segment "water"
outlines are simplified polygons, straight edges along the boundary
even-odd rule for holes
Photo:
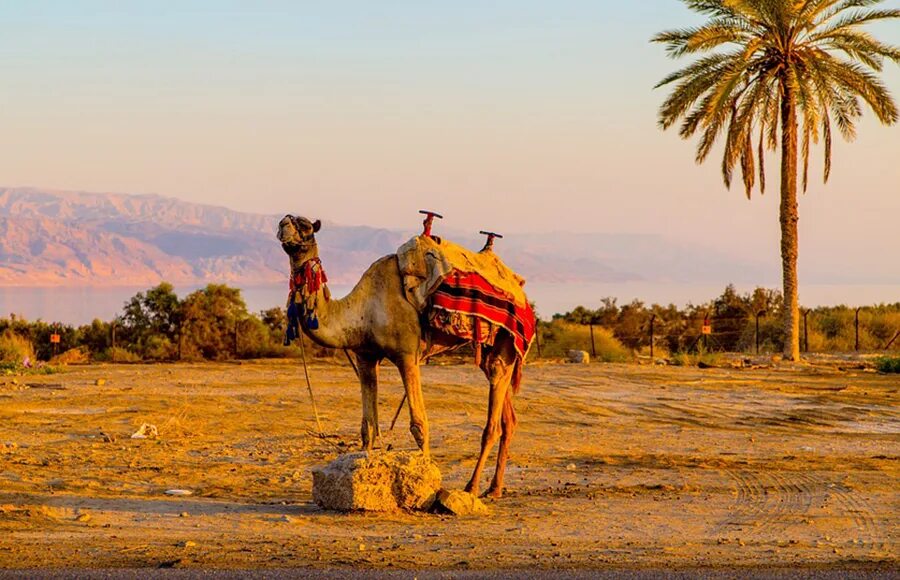
[[[637,298],[648,304],[653,303],[684,305],[702,303],[720,295],[726,284],[716,286],[669,283],[638,282],[634,283],[536,283],[525,286],[530,298],[536,303],[539,316],[549,319],[554,313],[568,311],[578,305],[597,308],[605,296],[617,297],[619,306]],[[121,312],[124,303],[144,288],[111,287],[107,288],[54,287],[50,288],[0,288],[0,317],[5,317],[12,313],[33,320],[39,319],[70,324],[85,324],[96,318],[110,320]],[[810,285],[801,287],[801,303],[808,307],[839,304],[862,305],[886,302],[900,302],[900,285]],[[282,285],[242,288],[242,294],[251,313],[275,306],[284,306],[288,290]],[[330,285],[333,294],[339,298],[351,290],[350,285]],[[196,287],[175,288],[181,298]],[[747,292],[753,288],[738,286],[738,292]]]

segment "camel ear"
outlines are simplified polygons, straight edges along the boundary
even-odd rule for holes
[[[313,224],[313,231],[314,233],[319,231],[322,225],[321,220],[317,219]]]

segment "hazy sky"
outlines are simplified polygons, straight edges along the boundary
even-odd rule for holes
[[[8,1],[0,2],[0,132],[0,185],[162,194],[250,211],[298,213],[349,224],[408,227],[421,207],[443,211],[449,227],[467,230],[661,232],[768,259],[777,273],[777,173],[770,173],[771,192],[748,203],[740,187],[726,192],[719,177],[717,158],[701,168],[693,165],[693,145],[656,128],[656,110],[666,92],[651,89],[662,76],[687,62],[667,60],[662,47],[647,42],[653,33],[697,21],[677,0],[411,1],[160,2]],[[826,188],[816,179],[801,202],[801,262],[851,263],[858,252],[900,256],[900,128],[878,126],[867,109],[856,144],[837,143],[832,181]],[[900,45],[900,22],[872,28],[881,39]],[[900,99],[900,67],[888,62],[884,80]],[[900,7],[900,0],[889,0],[884,7]]]

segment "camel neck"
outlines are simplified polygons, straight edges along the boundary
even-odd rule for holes
[[[352,348],[355,344],[350,344],[349,338],[359,334],[352,331],[355,318],[346,316],[354,299],[353,293],[341,299],[332,299],[327,283],[327,278],[320,259],[316,256],[303,262],[294,269],[291,280],[292,295],[301,301],[301,325],[305,334],[318,344],[331,348]]]

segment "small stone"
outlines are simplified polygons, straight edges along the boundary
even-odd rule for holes
[[[189,513],[185,511],[184,511],[179,514],[179,517],[184,518],[185,518],[189,517]]]
[[[590,364],[590,355],[588,352],[580,350],[569,350],[567,353],[567,358],[568,362],[578,364]]]
[[[574,471],[577,470],[577,466],[573,463],[571,463],[566,466],[566,470],[570,471]]]
[[[197,543],[193,541],[188,540],[186,541],[181,542],[177,545],[180,547],[187,548],[196,547]]]
[[[76,521],[80,522],[85,523],[91,520],[92,519],[90,514],[86,513],[82,513],[76,517]]]
[[[95,386],[103,386],[107,383],[106,379],[101,378],[97,378],[95,382]]]
[[[364,543],[360,543],[358,547],[359,551],[364,551],[366,550],[366,546]]]
[[[438,492],[436,501],[432,511],[439,513],[445,513],[459,516],[468,515],[483,515],[489,513],[488,509],[482,501],[471,493],[459,490],[448,491],[443,489]]]
[[[174,496],[191,496],[193,492],[189,490],[181,489],[170,489],[163,492],[167,495]]]
[[[290,523],[294,522],[294,520],[291,516],[287,515],[283,515],[280,519],[281,519],[281,521],[286,523]]]
[[[143,423],[137,431],[133,434],[131,436],[132,439],[155,439],[159,436],[158,428],[154,425],[146,423]]]

